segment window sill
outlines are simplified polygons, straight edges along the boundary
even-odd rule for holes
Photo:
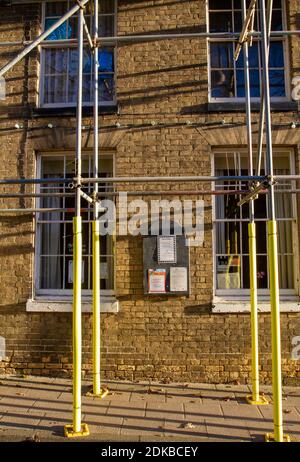
[[[224,299],[220,297],[214,297],[212,305],[212,313],[250,313],[250,302],[249,298],[243,300],[241,299],[233,299],[228,298]],[[280,311],[284,313],[295,312],[300,312],[300,301],[299,297],[295,296],[285,296],[280,302]],[[270,301],[266,298],[258,302],[258,312],[270,312]]]
[[[245,112],[245,102],[236,102],[230,101],[232,102],[210,102],[207,106],[208,112]],[[298,103],[293,101],[288,101],[272,102],[271,100],[271,110],[274,111],[283,112],[294,111],[298,111]],[[260,102],[252,102],[251,107],[252,112],[260,112]]]
[[[46,117],[51,116],[60,117],[58,116],[64,117],[69,116],[73,117],[76,116],[76,107],[62,107],[56,106],[58,107],[37,107],[33,109],[32,114],[33,117]],[[117,104],[112,104],[114,105],[99,106],[98,110],[100,115],[111,114],[117,114],[119,109]],[[83,112],[83,116],[93,116],[93,106],[83,106],[82,110]]]
[[[32,312],[72,312],[72,303],[70,299],[66,300],[62,300],[58,296],[57,299],[41,298],[32,299],[28,299],[26,305],[26,312]],[[119,313],[119,301],[115,297],[111,296],[101,297],[100,305],[100,309],[101,313]],[[91,298],[87,298],[82,300],[82,313],[92,313],[92,302]]]

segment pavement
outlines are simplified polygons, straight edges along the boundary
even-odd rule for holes
[[[82,394],[82,421],[89,426],[90,436],[80,438],[79,441],[128,442],[142,441],[155,442],[235,442],[264,441],[264,434],[273,431],[273,405],[256,406],[246,403],[245,396],[250,394],[250,387],[246,385],[225,385],[147,382],[105,381],[110,393],[105,398],[101,399],[85,395],[90,390],[90,382],[83,381]],[[72,420],[72,381],[67,379],[30,376],[21,377],[9,376],[1,376],[0,381],[0,442],[14,442],[28,440],[51,442],[78,441],[78,439],[69,439],[64,437],[63,428],[65,424],[70,424]],[[300,388],[292,387],[283,387],[283,406],[284,432],[290,435],[292,441],[300,441]],[[263,386],[261,390],[271,401],[271,387]]]

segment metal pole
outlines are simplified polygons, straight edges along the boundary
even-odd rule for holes
[[[169,196],[180,195],[233,195],[252,194],[254,191],[244,190],[197,190],[193,191],[177,190],[173,190],[171,191],[122,191],[122,193],[126,192],[127,196],[158,196],[165,195]],[[0,198],[39,197],[72,197],[75,195],[73,193],[69,193],[61,194],[57,193],[49,194],[44,193],[38,194],[8,194],[0,194]],[[275,190],[273,194],[300,194],[300,189],[283,189],[281,190]],[[101,192],[101,196],[106,197],[116,197],[120,194],[117,192],[111,192],[105,191]],[[254,194],[267,194],[267,189],[261,189]],[[242,205],[251,199],[245,198],[243,204],[239,203],[236,205]],[[65,212],[65,210],[69,211],[71,209],[59,209]],[[22,210],[29,210],[27,209],[19,209]],[[40,210],[44,210],[42,207]]]
[[[82,265],[82,222],[80,204],[81,206],[81,176],[82,172],[81,163],[82,137],[82,90],[83,68],[83,8],[80,8],[78,14],[78,51],[77,112],[76,123],[77,127],[76,132],[76,171],[77,177],[76,192],[75,215],[73,222],[73,425],[65,425],[65,436],[72,437],[85,436],[89,434],[88,425],[81,422],[81,378],[82,356],[82,336],[81,303]]]
[[[277,442],[282,442],[289,437],[283,434],[282,401],[281,353],[280,316],[279,289],[278,266],[277,232],[274,195],[274,186],[271,181],[268,197],[268,214],[269,220],[267,224],[268,232],[268,250],[271,306],[271,324],[272,346],[272,373],[273,395],[274,429],[274,434],[266,434],[266,441],[274,440]],[[273,160],[272,143],[271,120],[268,65],[268,35],[266,21],[265,0],[260,0],[260,14],[262,38],[262,53],[263,77],[265,100],[266,142],[266,167],[267,173],[272,179],[273,175]]]
[[[249,201],[249,217],[248,232],[249,254],[250,289],[251,321],[251,327],[252,377],[252,396],[246,396],[247,403],[255,405],[260,404],[266,404],[259,394],[259,368],[258,345],[258,318],[257,295],[257,283],[256,228],[254,220],[254,201],[252,197]],[[247,122],[248,165],[248,173],[251,177],[253,174],[253,153],[252,138],[251,103],[250,85],[249,64],[249,51],[247,41],[244,41],[243,46],[244,75],[245,83],[246,118]],[[243,20],[246,21],[246,0],[242,0],[242,8]],[[255,7],[255,2],[250,3]]]
[[[19,193],[7,193],[5,194],[0,194],[0,198],[16,198],[20,197],[33,198],[54,197],[72,197],[76,194],[72,193],[24,193],[25,194]]]
[[[0,77],[1,77],[30,52],[44,40],[70,17],[82,7],[78,5],[75,5],[64,15],[50,27],[40,35],[33,41],[12,60],[3,67],[0,71]],[[81,5],[83,6],[91,0],[81,0]]]
[[[266,176],[250,176],[236,175],[234,176],[178,176],[170,177],[166,176],[142,177],[108,177],[104,179],[102,178],[94,179],[96,178],[87,178],[85,177],[81,179],[82,184],[91,183],[145,183],[174,182],[194,182],[201,181],[205,182],[218,181],[262,181],[266,179]]]
[[[262,152],[263,142],[263,138],[265,118],[265,103],[264,90],[264,86],[263,81],[261,87],[260,108],[260,117],[259,121],[258,140],[258,149],[256,163],[256,174],[259,175],[261,170]],[[268,48],[267,51],[269,57],[271,25],[272,17],[273,0],[268,0],[267,11],[268,15],[267,20],[268,39],[267,44]]]
[[[96,200],[94,203],[94,219],[92,229],[93,272],[93,330],[92,334],[93,366],[93,391],[92,395],[102,398],[108,393],[108,390],[102,391],[101,386],[101,337],[100,294],[100,243],[99,210],[99,204]],[[95,45],[94,50],[94,178],[97,179],[99,172],[99,153],[98,128],[99,82],[98,74],[99,70],[99,44],[98,40],[99,14],[99,5],[98,0],[94,0],[94,41]],[[97,181],[94,184],[94,193],[96,198],[99,190]]]
[[[214,33],[201,32],[199,33],[193,33],[171,34],[152,34],[130,35],[106,37],[101,37],[101,43],[120,42],[127,42],[149,40],[161,40],[182,39],[205,38],[215,38],[219,39],[224,38],[234,38],[238,39],[241,33],[230,33],[226,32]],[[300,35],[300,30],[293,30],[291,31],[272,31],[271,34],[272,37],[279,37],[287,35]],[[258,32],[251,32],[247,35],[250,37],[258,37],[262,35]]]
[[[70,183],[73,181],[69,178],[70,179],[64,178],[47,178],[37,179],[33,178],[31,179],[0,179],[0,185],[7,185],[26,184],[30,184],[28,185],[37,184],[55,184],[60,183],[67,184],[65,183]]]
[[[238,33],[231,33],[226,32],[222,33],[203,33],[169,34],[165,34],[159,35],[159,34],[131,36],[124,36],[102,37],[101,40],[102,43],[108,43],[113,41],[115,42],[151,40],[181,39],[198,38],[228,38],[237,39],[241,35]],[[283,31],[272,31],[271,34],[272,37],[300,35],[300,30],[287,30]],[[16,41],[14,42],[0,42],[0,47],[7,47],[23,45],[31,45],[35,41]],[[58,41],[61,45],[65,42],[72,44],[77,43],[77,39],[69,39],[67,40],[63,39]],[[247,35],[250,37],[259,37],[261,33],[257,32],[251,32]]]
[[[178,183],[183,182],[213,182],[222,181],[226,182],[231,181],[243,181],[247,182],[252,181],[260,181],[269,180],[268,176],[255,175],[251,176],[247,175],[237,175],[233,176],[183,176],[165,177],[161,176],[151,177],[111,177],[94,179],[96,178],[81,178],[81,184],[94,183],[140,183],[147,182],[151,183],[170,182]],[[0,180],[0,185],[33,184],[56,183],[70,184],[70,188],[74,187],[74,181],[77,182],[77,178],[70,181],[70,178],[56,178],[52,179],[8,179]],[[272,177],[274,181],[283,180],[300,180],[300,175],[276,175]]]

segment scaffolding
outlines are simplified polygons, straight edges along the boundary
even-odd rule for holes
[[[191,182],[195,183],[241,181],[248,183],[248,190],[213,190],[175,191],[129,191],[128,195],[139,196],[172,195],[220,195],[241,194],[245,195],[237,205],[249,204],[249,218],[248,231],[250,262],[252,381],[252,395],[246,397],[248,403],[256,405],[268,404],[266,400],[259,392],[258,325],[256,255],[256,239],[254,201],[259,194],[266,194],[268,198],[269,214],[267,226],[268,232],[268,256],[270,272],[270,283],[272,351],[272,373],[274,416],[274,433],[265,435],[266,441],[289,441],[289,436],[283,433],[282,407],[281,351],[277,240],[277,232],[275,210],[275,193],[285,193],[298,194],[300,190],[294,189],[279,191],[274,190],[275,183],[280,180],[300,180],[300,175],[274,175],[272,146],[270,92],[268,69],[270,37],[300,35],[300,30],[271,31],[272,10],[273,0],[268,0],[267,9],[264,0],[251,0],[248,10],[246,10],[246,0],[241,0],[244,23],[241,34],[229,33],[180,33],[148,34],[106,37],[99,37],[98,13],[100,0],[76,0],[77,2],[70,10],[33,41],[25,42],[1,42],[0,47],[22,45],[27,46],[0,70],[0,78],[23,58],[34,49],[71,16],[78,14],[78,39],[70,40],[77,44],[78,53],[76,127],[76,167],[75,176],[70,184],[70,178],[52,178],[0,179],[0,185],[20,185],[63,184],[70,188],[70,193],[10,193],[0,194],[0,198],[17,197],[74,197],[75,207],[67,210],[74,212],[73,225],[73,415],[72,425],[65,425],[65,435],[69,437],[89,435],[88,425],[81,420],[81,365],[82,349],[81,304],[82,214],[81,198],[93,205],[92,242],[93,264],[93,333],[92,337],[93,361],[93,390],[91,395],[102,398],[107,394],[107,390],[101,388],[100,369],[101,350],[100,337],[100,214],[106,210],[101,205],[101,197],[113,197],[118,194],[114,192],[99,192],[99,183],[104,180],[99,176],[98,149],[99,116],[98,109],[99,83],[98,79],[99,61],[99,46],[108,42],[136,42],[177,39],[210,38],[230,38],[237,41],[235,60],[243,49],[244,67],[248,155],[248,175],[224,176],[205,176],[115,177],[105,178],[105,182],[111,184],[130,183],[134,184]],[[93,157],[94,165],[93,178],[82,178],[82,88],[84,32],[94,58],[93,64],[94,92],[93,101],[94,113]],[[249,61],[248,47],[252,44],[253,37],[260,41],[262,62],[261,70],[262,82],[257,160],[255,170],[253,163]],[[1,209],[0,213],[19,213],[52,212],[66,209],[42,208],[16,208],[14,209]],[[93,14],[94,32],[92,37],[84,18],[84,10],[88,2],[93,3]],[[267,167],[265,176],[260,174],[261,166],[264,126],[266,135],[266,155]],[[259,4],[260,14],[260,32],[253,31],[254,13]],[[87,195],[82,189],[88,183],[93,185],[93,194]],[[27,0],[13,0],[17,4],[24,4]]]

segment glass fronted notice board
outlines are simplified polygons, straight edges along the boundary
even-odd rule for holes
[[[189,295],[190,288],[189,273],[189,248],[186,244],[186,237],[182,235],[173,236],[159,236],[143,237],[143,244],[144,294],[157,295]]]

